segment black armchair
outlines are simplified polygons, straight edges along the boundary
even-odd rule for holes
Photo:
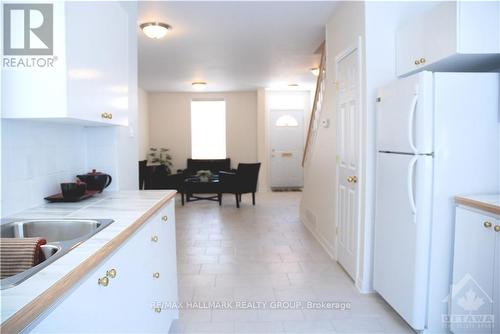
[[[184,206],[184,174],[167,174],[166,172],[162,172],[162,170],[157,170],[158,166],[147,166],[145,173],[145,189],[172,189],[176,191],[181,194],[181,202]]]
[[[239,208],[241,200],[241,195],[245,193],[252,193],[252,204],[255,205],[255,194],[257,187],[258,176],[261,163],[240,163],[236,172],[235,173],[219,172],[220,191],[218,199],[222,199],[222,193],[230,193],[235,195],[237,208]],[[222,205],[220,200],[218,205]]]

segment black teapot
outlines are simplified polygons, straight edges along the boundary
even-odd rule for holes
[[[101,192],[110,185],[112,181],[112,177],[109,175],[104,173],[98,172],[93,168],[92,172],[82,175],[77,175],[78,180],[79,179],[87,185],[87,190],[92,190]]]

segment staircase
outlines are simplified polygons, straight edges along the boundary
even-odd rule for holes
[[[309,148],[312,147],[313,142],[319,125],[323,102],[326,83],[326,55],[324,43],[321,48],[321,58],[315,93],[314,101],[310,118],[309,123],[308,131],[303,156],[302,162],[302,166],[304,166]]]

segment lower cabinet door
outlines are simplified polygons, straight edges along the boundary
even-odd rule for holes
[[[172,200],[168,205],[163,208],[151,223],[151,233],[159,238],[157,243],[151,243],[151,248],[154,255],[149,263],[150,268],[150,272],[147,278],[150,282],[153,288],[150,296],[151,302],[155,309],[155,319],[151,322],[154,326],[153,331],[158,332],[168,332],[170,325],[173,320],[178,318],[178,312],[176,305],[178,300],[177,287],[177,269],[175,227],[175,220],[174,203]]]
[[[124,244],[116,250],[114,254],[95,270],[85,278],[58,304],[32,329],[34,332],[55,333],[86,332],[86,333],[111,332],[147,332],[148,321],[154,312],[151,306],[150,297],[151,283],[145,279],[145,274],[149,271],[148,262],[143,251],[149,241],[150,234],[148,224],[145,224],[139,231]]]
[[[489,334],[495,333],[488,322],[488,315],[490,319],[493,312],[493,298],[495,255],[495,219],[489,216],[458,207],[456,213],[453,277],[453,288],[451,289],[450,328],[454,334],[463,333],[473,334],[485,333]],[[477,317],[484,317],[483,321]]]
[[[500,219],[497,219],[496,224],[497,227],[495,231],[497,232],[496,235],[495,261],[495,270],[494,283],[493,304],[494,324],[492,333],[496,334],[500,334]]]

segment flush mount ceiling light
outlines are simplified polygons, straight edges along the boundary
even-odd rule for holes
[[[319,76],[320,70],[318,67],[314,67],[316,68],[312,68],[310,69],[311,73],[315,76]]]
[[[192,84],[193,88],[198,89],[204,89],[207,83],[202,81],[198,81],[196,82],[192,82]]]
[[[172,27],[169,25],[164,23],[158,22],[147,22],[140,25],[141,30],[142,30],[147,37],[154,39],[159,39],[164,37]]]

